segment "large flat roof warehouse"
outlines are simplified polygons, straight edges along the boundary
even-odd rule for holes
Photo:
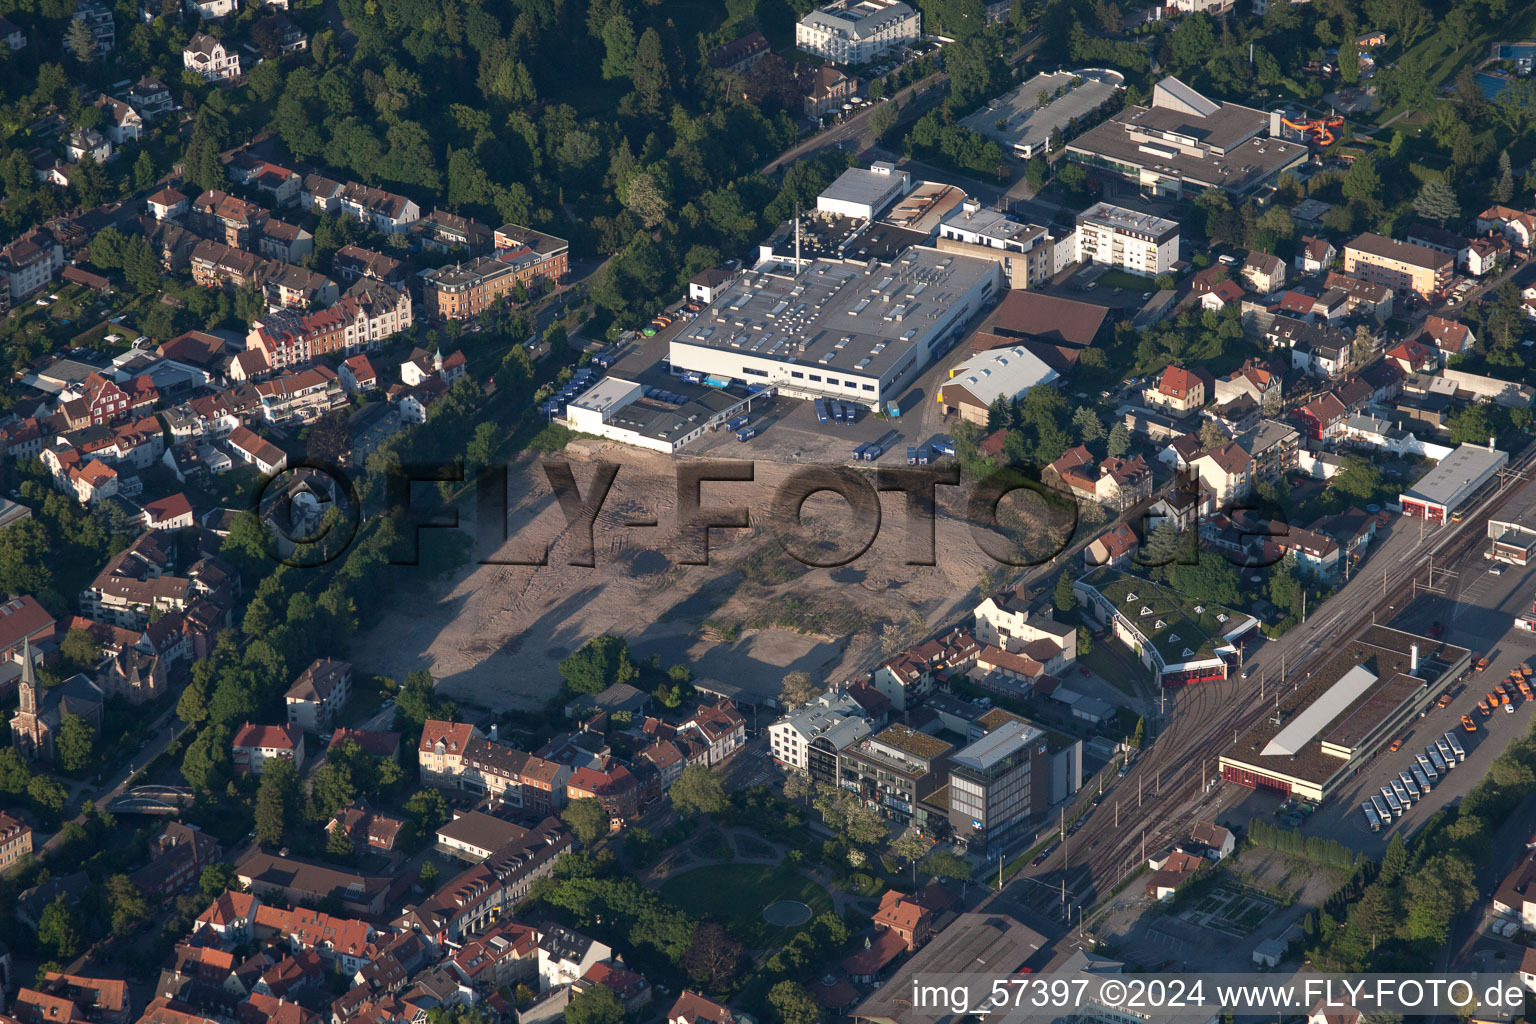
[[[1161,194],[1180,195],[1186,183],[1197,188],[1217,187],[1239,194],[1248,193],[1306,158],[1308,147],[1274,137],[1279,119],[1257,109],[1211,100],[1171,76],[1156,84],[1150,106],[1130,106],[1067,144],[1068,157],[1087,166],[1117,173]]]
[[[774,386],[789,396],[845,398],[873,408],[898,395],[930,362],[958,341],[967,322],[1001,286],[999,264],[916,246],[892,262],[839,263],[820,259],[796,274],[794,266],[774,263],[743,275],[670,342],[670,360],[675,368]]]
[[[724,422],[750,405],[751,396],[741,397],[722,390],[707,390],[680,406],[647,397],[643,385],[617,377],[605,377],[566,405],[565,417],[570,429],[665,453],[674,453],[712,427]]]
[[[912,1005],[913,986],[917,980],[946,979],[966,988],[966,1006],[979,1007],[994,995],[989,979],[1011,977],[1046,944],[1046,938],[1004,913],[966,913],[960,915],[908,959],[886,983],[861,1002],[851,1013],[853,1020],[873,1024],[914,1024],[918,1021],[950,1019]]]
[[[1497,474],[1509,462],[1507,453],[1493,448],[1491,443],[1485,447],[1463,443],[1399,496],[1406,514],[1442,520]]]
[[[870,169],[848,168],[818,195],[817,212],[837,214],[857,218],[873,218],[909,189],[911,180],[910,174],[888,162],[878,161],[871,164]]]
[[[1267,716],[1222,753],[1219,763],[1222,777],[1230,782],[1321,800],[1360,763],[1372,756],[1435,698],[1471,663],[1468,649],[1380,625],[1369,627],[1319,667],[1280,681],[1274,688],[1281,696],[1275,713]]]
[[[1053,131],[1067,128],[1105,104],[1124,83],[1124,75],[1109,69],[1086,69],[1078,71],[1065,70],[1040,74],[1013,90],[997,98],[961,121],[963,125],[997,142],[1020,158],[1025,160],[1045,151]],[[1038,101],[1042,91],[1050,98],[1043,107]]]

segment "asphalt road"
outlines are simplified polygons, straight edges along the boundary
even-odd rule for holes
[[[831,147],[846,148],[851,145],[860,154],[874,147],[875,137],[869,126],[873,111],[884,104],[875,102],[855,111],[840,123],[792,146],[762,168],[762,173],[772,173],[787,164]],[[901,104],[903,118],[918,116],[939,105],[948,94],[949,78],[946,72],[941,70],[895,94],[890,101]],[[1037,48],[1041,40],[1038,33],[1032,33],[1012,56],[1012,63],[1016,64]]]
[[[71,804],[77,808],[90,799],[97,808],[103,808],[126,790],[133,774],[165,752],[185,725],[177,729],[178,722],[172,721],[175,711],[167,710],[148,731],[152,738],[146,746],[130,758],[129,764],[109,781],[98,784],[87,783],[71,791]],[[40,858],[56,849],[62,829],[42,844],[36,852]],[[77,814],[72,820],[83,824],[83,815]]]

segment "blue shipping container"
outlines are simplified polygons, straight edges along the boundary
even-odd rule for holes
[[[820,424],[824,425],[828,423],[828,414],[824,400],[820,398],[816,398],[813,402],[814,409]]]
[[[736,438],[739,442],[743,442],[757,435],[757,428],[749,427],[737,432]]]

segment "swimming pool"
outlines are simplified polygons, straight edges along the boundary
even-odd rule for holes
[[[1498,59],[1507,60],[1531,59],[1536,58],[1536,43],[1521,43],[1517,44],[1499,44],[1497,51]]]
[[[1486,72],[1476,72],[1473,77],[1478,83],[1487,99],[1494,99],[1510,85],[1510,79],[1502,75]]]

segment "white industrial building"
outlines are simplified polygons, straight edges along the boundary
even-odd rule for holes
[[[1463,443],[1400,496],[1403,514],[1436,522],[1444,522],[1459,514],[1466,501],[1508,464],[1508,454],[1496,449],[1491,439],[1486,448]]]
[[[674,453],[709,430],[716,428],[750,406],[751,397],[738,397],[723,391],[709,391],[679,407],[675,405],[646,397],[644,387],[636,382],[614,377],[606,377],[566,405],[566,424],[573,430],[668,454]]]
[[[796,26],[796,48],[838,64],[853,65],[870,63],[895,47],[911,45],[920,38],[920,15],[914,8],[898,0],[836,0],[803,16]]]
[[[771,264],[742,276],[669,343],[672,370],[776,387],[780,394],[807,399],[826,397],[877,409],[901,394],[933,360],[951,348],[963,336],[968,319],[982,311],[1001,289],[1002,279],[997,262],[949,254],[929,247],[913,247],[890,263],[815,261],[798,273],[792,264]]]
[[[1180,227],[1175,221],[1101,202],[1076,215],[1076,240],[1077,260],[1106,264],[1139,274],[1153,276],[1168,272],[1179,257]]]
[[[910,174],[904,170],[898,170],[892,163],[876,161],[868,169],[850,168],[845,171],[817,197],[817,213],[848,217],[854,220],[871,220],[908,192],[911,186]]]

